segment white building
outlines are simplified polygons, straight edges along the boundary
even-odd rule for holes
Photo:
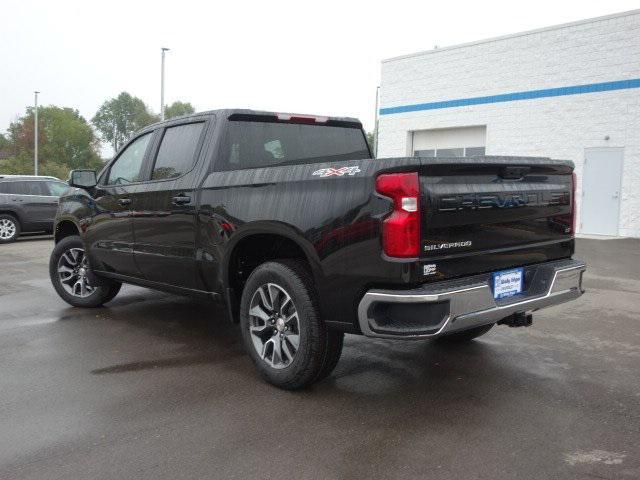
[[[577,213],[578,231],[583,233],[640,237],[640,10],[608,16],[394,58],[383,61],[380,100],[378,157],[417,155],[470,156],[484,152],[488,155],[530,155],[572,160],[576,163],[578,208]]]

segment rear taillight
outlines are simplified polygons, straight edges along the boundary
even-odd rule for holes
[[[576,234],[576,191],[577,177],[575,171],[572,174],[572,180],[571,205],[571,234]]]
[[[376,182],[376,192],[393,200],[393,212],[383,221],[382,232],[382,243],[385,254],[391,257],[418,257],[420,253],[420,198],[418,172],[409,173],[394,173],[378,175]]]

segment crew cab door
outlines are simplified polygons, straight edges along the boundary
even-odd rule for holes
[[[148,132],[135,138],[121,151],[105,173],[100,178],[93,196],[97,213],[85,231],[85,242],[89,247],[89,261],[95,270],[135,277],[141,277],[140,271],[135,263],[133,253],[134,243],[132,213],[133,196],[140,187],[146,159],[153,143],[153,132]]]
[[[201,119],[191,119],[171,123],[158,131],[158,142],[148,162],[149,166],[144,185],[133,197],[133,226],[135,241],[135,259],[144,278],[151,281],[192,289],[198,289],[196,262],[196,197],[198,180],[201,175],[200,170],[203,164],[203,145],[210,121],[206,116]]]

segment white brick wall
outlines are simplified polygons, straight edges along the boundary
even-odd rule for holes
[[[383,61],[380,100],[380,108],[532,90],[640,78],[640,10],[471,44],[422,53]],[[532,155],[574,160],[577,174],[581,179],[585,147],[625,147],[619,235],[640,237],[640,89],[632,89],[395,114],[381,115],[379,121],[378,157],[404,156],[408,154],[408,131],[475,125],[487,125],[487,155]],[[580,181],[577,198],[581,195]]]

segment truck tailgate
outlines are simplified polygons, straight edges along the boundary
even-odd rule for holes
[[[438,268],[431,270],[445,277],[465,275],[470,264],[474,273],[568,257],[573,253],[573,217],[572,213],[573,191],[573,166],[572,162],[535,158],[509,157],[481,157],[468,159],[421,158],[420,187],[422,198],[422,260],[438,263]]]

